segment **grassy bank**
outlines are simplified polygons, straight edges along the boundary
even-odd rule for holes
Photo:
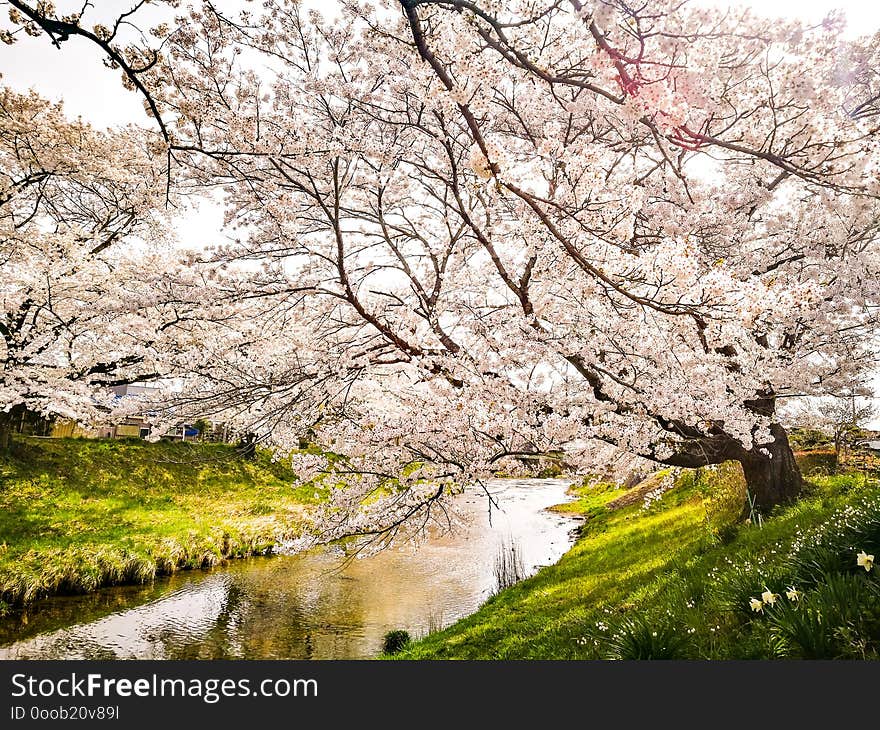
[[[269,552],[278,540],[296,536],[305,528],[307,508],[322,497],[313,485],[297,485],[293,472],[260,452],[253,461],[243,460],[229,444],[163,443],[150,444],[139,440],[19,439],[8,454],[0,456],[0,612],[50,594],[87,592],[103,585],[146,582],[159,575],[187,568],[212,566],[225,559]]]
[[[745,490],[738,465],[727,465],[715,470],[687,471],[675,477],[675,486],[658,497],[656,488],[672,484],[672,473],[656,474],[651,483],[629,491],[606,485],[579,488],[575,501],[561,508],[587,515],[581,538],[558,563],[493,597],[476,613],[409,646],[401,658],[541,659],[662,658],[877,657],[880,650],[880,579],[856,563],[859,551],[880,556],[880,484],[859,474],[828,476],[819,465],[810,465],[808,493],[793,506],[745,524],[736,520]]]

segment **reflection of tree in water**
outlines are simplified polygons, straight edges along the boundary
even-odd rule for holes
[[[202,647],[186,647],[187,656],[180,655],[180,647],[168,653],[176,658],[271,658],[309,659],[328,655],[347,656],[361,648],[364,618],[363,602],[354,581],[316,569],[312,563],[294,558],[253,563],[244,571],[237,571],[230,582],[223,608],[213,625],[204,637]]]
[[[297,556],[244,560],[212,573],[189,572],[148,587],[110,589],[107,594],[61,600],[39,620],[51,627],[51,618],[66,627],[10,646],[9,657],[157,658],[186,659],[264,658],[269,659],[349,658],[375,656],[385,631],[401,627],[415,634],[451,621],[479,605],[492,581],[492,558],[496,550],[500,526],[493,531],[479,530],[467,537],[437,539],[415,552],[393,550],[346,564],[340,555],[322,549]],[[571,540],[567,523],[542,508],[564,498],[565,483],[541,496],[537,487],[512,495],[511,525],[504,527],[519,538],[525,535],[535,543],[530,547],[536,556],[550,555],[549,546],[557,543],[562,553]]]
[[[236,639],[236,625],[240,625],[242,609],[247,597],[239,581],[234,579],[226,581],[222,606],[215,619],[204,633],[200,632],[181,637],[174,627],[169,627],[157,637],[164,647],[163,655],[170,659],[230,659],[241,658],[241,651]]]
[[[116,650],[99,641],[96,637],[89,636],[82,632],[60,632],[60,633],[43,637],[36,637],[33,642],[27,643],[11,650],[9,655],[2,658],[11,660],[44,659],[73,659],[96,660],[114,660],[120,658]]]
[[[77,654],[82,658],[88,660],[114,660],[119,658],[116,651],[111,648],[88,639],[84,642],[77,645]]]
[[[91,622],[120,611],[158,599],[167,594],[174,577],[170,579],[159,579],[148,584],[105,588],[87,595],[57,596],[42,600],[23,610],[14,613],[0,621],[0,647],[45,633],[65,628],[72,625]]]
[[[269,658],[309,659],[318,657],[363,655],[365,634],[363,627],[365,621],[361,583],[338,573],[294,558],[254,562],[230,571],[222,587],[223,593],[216,613],[185,624],[175,621],[152,628],[144,638],[153,646],[155,655],[171,659],[236,659]]]

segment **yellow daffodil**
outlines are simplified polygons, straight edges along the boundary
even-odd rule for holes
[[[799,601],[801,594],[795,587],[791,586],[786,590],[786,596],[789,600],[794,601]]]
[[[872,569],[874,560],[874,555],[869,555],[862,551],[857,555],[857,563],[860,567],[864,567],[866,571],[870,571]]]
[[[761,594],[761,598],[764,604],[770,605],[774,605],[777,599],[778,595],[774,593],[768,589]]]
[[[750,606],[753,611],[758,612],[763,611],[763,603],[760,599],[752,598],[750,600]]]

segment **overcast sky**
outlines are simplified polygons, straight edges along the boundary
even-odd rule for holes
[[[74,38],[64,43],[62,52],[52,48],[44,37],[34,38],[19,33],[19,40],[12,46],[0,45],[0,72],[3,83],[19,90],[33,88],[44,97],[64,101],[68,116],[81,116],[99,127],[125,123],[152,124],[143,109],[140,98],[122,87],[119,72],[106,68],[95,48],[84,39]],[[818,23],[832,10],[842,10],[847,18],[847,36],[870,34],[880,29],[880,0],[694,0],[698,3],[722,7],[751,7],[755,12],[772,17],[797,17],[811,23]],[[203,205],[198,213],[178,220],[176,226],[182,245],[198,248],[222,239],[222,213],[217,206]],[[307,4],[319,8],[328,15],[333,14],[334,0],[312,0]],[[241,5],[240,0],[216,0],[221,9]],[[880,394],[880,372],[874,382],[874,391]],[[880,429],[880,414],[871,426]],[[120,3],[115,1],[104,6],[119,7]],[[137,17],[148,19],[141,10]],[[146,11],[153,15],[156,11],[148,7]]]

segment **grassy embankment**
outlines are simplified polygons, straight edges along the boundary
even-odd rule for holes
[[[26,604],[52,593],[85,593],[104,585],[147,582],[155,576],[188,568],[212,566],[228,558],[267,553],[280,540],[300,535],[307,524],[306,510],[322,498],[322,490],[311,484],[298,485],[290,469],[259,452],[253,461],[243,460],[230,445],[161,442],[153,444],[135,440],[19,439],[9,454],[0,455],[0,615],[11,606]]]
[[[466,658],[483,659],[664,658],[877,657],[880,652],[880,581],[875,567],[868,571],[857,564],[857,552],[880,555],[880,486],[877,473],[828,475],[827,464],[802,462],[811,484],[802,500],[757,522],[737,523],[745,488],[738,465],[730,464],[716,470],[684,471],[673,488],[646,508],[643,493],[663,480],[663,473],[634,493],[609,485],[577,488],[577,500],[560,508],[587,515],[580,539],[558,563],[493,597],[476,613],[409,646],[399,658]]]

